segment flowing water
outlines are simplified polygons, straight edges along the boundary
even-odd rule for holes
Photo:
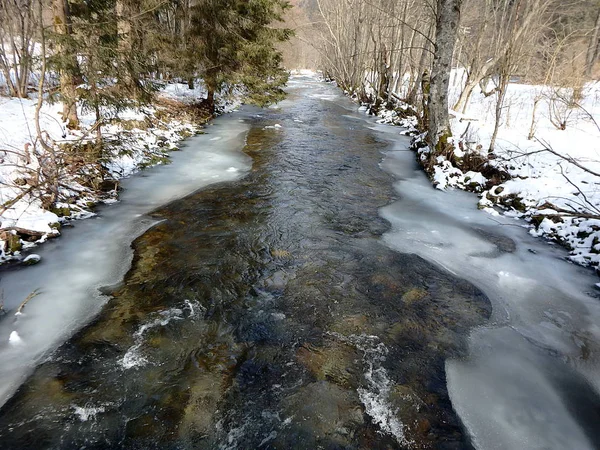
[[[459,192],[441,193],[431,188],[397,129],[374,125],[332,86],[297,77],[290,85],[288,99],[273,109],[244,111],[216,120],[206,136],[195,137],[170,167],[157,169],[153,177],[132,179],[121,204],[105,209],[89,230],[79,225],[65,238],[43,249],[48,258],[58,254],[60,263],[4,273],[1,284],[7,298],[22,298],[37,286],[44,293],[30,302],[21,316],[0,320],[0,375],[5,403],[0,412],[0,449],[60,448],[229,449],[514,448],[593,448],[598,445],[600,375],[598,371],[599,311],[591,273],[564,262],[564,252],[530,238],[518,222],[477,211],[473,196]],[[8,341],[13,330],[21,340]]]

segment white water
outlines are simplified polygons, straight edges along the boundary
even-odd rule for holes
[[[384,235],[384,241],[392,248],[405,253],[414,253],[479,287],[492,300],[493,316],[488,326],[474,330],[468,338],[468,358],[463,361],[447,361],[446,367],[449,391],[453,405],[471,436],[476,447],[482,449],[592,449],[598,444],[590,436],[599,425],[592,422],[597,415],[598,395],[600,388],[600,305],[594,285],[598,280],[592,273],[565,261],[566,251],[531,237],[518,221],[507,217],[494,217],[476,208],[476,198],[471,194],[458,191],[442,192],[434,189],[416,164],[414,153],[407,151],[408,139],[399,138],[395,128],[375,125],[376,130],[397,142],[381,165],[399,179],[395,186],[400,200],[382,209],[381,215],[392,223],[392,230]],[[510,238],[516,243],[516,252],[503,253],[476,229]],[[587,435],[582,424],[588,422]]]
[[[65,237],[47,243],[35,250],[42,258],[42,262],[35,266],[3,273],[0,282],[6,309],[12,317],[4,317],[0,322],[0,405],[5,403],[36,365],[98,313],[108,299],[99,292],[100,287],[114,284],[122,280],[131,263],[132,253],[130,245],[133,240],[156,222],[146,214],[161,206],[182,197],[212,183],[237,179],[250,169],[251,160],[240,152],[249,126],[245,124],[241,113],[235,113],[219,119],[206,129],[207,134],[189,139],[182,151],[172,153],[172,164],[149,169],[122,182],[124,189],[118,204],[102,208],[96,218],[77,222],[74,228],[64,230]],[[19,315],[13,315],[20,303],[37,288],[41,293],[31,300]]]

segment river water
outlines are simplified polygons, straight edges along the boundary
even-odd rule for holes
[[[130,178],[122,200],[42,249],[42,256],[57,263],[3,273],[0,285],[12,310],[36,287],[41,290],[19,317],[9,316],[0,321],[0,391],[4,405],[0,411],[0,448],[273,449],[469,448],[502,449],[596,448],[600,442],[598,347],[600,313],[592,273],[564,262],[565,252],[531,238],[518,222],[477,211],[474,197],[463,192],[436,192],[419,169],[398,129],[374,124],[332,86],[297,77],[290,83],[288,99],[270,110],[248,109],[216,120],[205,135],[193,138],[170,166],[153,169],[154,175]],[[8,340],[14,330],[20,339]]]

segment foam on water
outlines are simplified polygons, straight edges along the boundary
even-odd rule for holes
[[[173,320],[180,320],[184,319],[184,310],[177,308],[173,308],[168,310],[159,312],[157,318],[141,326],[134,334],[135,344],[128,349],[120,363],[124,369],[129,369],[145,365],[150,361],[142,354],[141,350],[144,343],[146,333],[151,329],[168,325]],[[185,305],[189,308],[191,313],[190,316],[194,314],[194,308],[192,304],[189,300],[185,300]]]
[[[83,407],[75,406],[77,405],[72,405],[73,411],[74,409],[74,414],[78,417],[80,421],[85,422],[91,419],[93,420],[99,413],[105,412],[105,407],[101,406],[97,407],[89,406],[87,405]]]
[[[5,272],[0,281],[0,288],[4,293],[5,308],[8,312],[16,310],[23,300],[38,288],[40,294],[28,302],[21,315],[4,317],[0,323],[0,405],[4,404],[34,367],[50,355],[52,351],[97,314],[108,299],[99,292],[100,287],[114,284],[120,281],[130,266],[132,255],[130,243],[157,221],[146,215],[158,207],[212,183],[237,179],[250,169],[251,160],[241,152],[249,126],[243,121],[245,113],[235,113],[219,119],[206,129],[206,134],[190,138],[182,151],[171,153],[172,164],[153,168],[123,181],[124,190],[118,203],[101,209],[97,217],[76,223],[75,228],[63,230],[64,237],[47,243],[37,251],[46,263],[20,270]],[[135,354],[131,354],[130,365],[135,362]],[[17,346],[15,335],[22,339]]]
[[[362,352],[365,369],[364,377],[367,385],[357,390],[360,400],[363,404],[365,411],[374,424],[378,425],[381,431],[392,436],[403,446],[409,446],[410,442],[405,437],[403,424],[399,419],[396,411],[392,406],[389,399],[392,385],[392,381],[383,365],[389,351],[385,345],[379,341],[378,336],[362,335],[351,335],[347,336],[333,332],[328,334],[355,347]]]
[[[566,251],[530,237],[522,223],[508,217],[496,216],[477,210],[475,196],[459,191],[442,192],[434,189],[416,164],[414,154],[406,149],[409,140],[399,141],[394,128],[375,126],[378,131],[391,137],[397,144],[381,165],[400,180],[395,184],[400,200],[382,209],[380,214],[393,225],[383,239],[389,247],[405,253],[414,253],[480,288],[493,302],[493,315],[488,327],[474,330],[468,340],[469,357],[464,361],[447,361],[446,368],[449,391],[453,405],[471,435],[476,446],[483,449],[590,449],[596,427],[589,422],[598,415],[577,394],[593,403],[600,390],[600,305],[592,273],[565,261]]]

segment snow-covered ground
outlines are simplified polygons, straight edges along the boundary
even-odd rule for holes
[[[36,99],[23,99],[0,97],[0,204],[4,211],[0,211],[0,230],[10,230],[0,234],[0,262],[12,259],[22,259],[21,251],[8,252],[6,242],[14,232],[14,228],[28,230],[37,234],[31,237],[35,242],[21,241],[22,250],[27,249],[59,234],[60,223],[70,219],[94,216],[90,208],[99,201],[110,202],[116,200],[116,190],[99,197],[98,190],[79,182],[82,172],[103,169],[110,179],[118,180],[129,176],[144,167],[168,162],[168,152],[177,149],[180,141],[200,131],[199,125],[191,120],[174,118],[172,114],[166,114],[161,101],[190,104],[206,97],[206,92],[201,83],[191,91],[186,84],[168,83],[160,90],[157,106],[125,110],[114,114],[101,130],[106,143],[103,149],[102,169],[81,164],[74,171],[72,166],[59,172],[58,201],[50,208],[35,188],[29,193],[37,177],[47,176],[47,171],[40,175],[43,169],[64,158],[60,150],[55,154],[44,150],[38,141],[35,122]],[[88,143],[95,139],[95,133],[92,129],[95,119],[94,113],[78,109],[82,130],[67,130],[60,117],[61,105],[44,103],[40,115],[40,127],[50,141],[55,142],[60,149],[61,144]],[[222,101],[222,111],[233,110],[238,103]]]
[[[556,90],[547,86],[539,86],[510,82],[502,111],[501,123],[491,165],[510,175],[510,179],[490,188],[489,181],[480,171],[472,170],[463,172],[441,156],[432,175],[434,185],[441,190],[452,188],[468,189],[480,193],[479,206],[492,214],[498,214],[497,204],[503,213],[524,219],[530,223],[530,234],[562,242],[570,251],[570,259],[578,264],[596,266],[600,264],[600,221],[596,218],[600,213],[600,83],[588,83],[583,90],[583,99],[577,102],[577,106],[568,108],[565,102],[556,101]],[[452,111],[451,125],[455,143],[455,156],[464,157],[468,152],[478,153],[486,159],[494,128],[496,95],[486,96],[476,87],[465,113]],[[464,80],[464,72],[456,70],[452,73],[449,104],[454,105],[459,96]],[[415,124],[399,119],[394,111],[381,111],[381,122],[411,127]],[[566,119],[566,128],[562,130],[553,125],[551,118]],[[531,140],[532,115],[537,100],[537,105]],[[569,90],[561,90],[560,97],[569,97]]]

